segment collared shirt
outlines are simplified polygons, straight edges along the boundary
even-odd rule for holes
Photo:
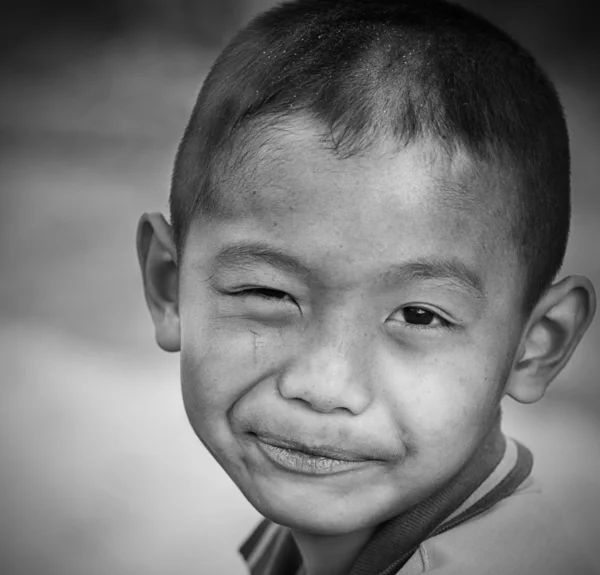
[[[402,568],[410,561],[417,561],[415,557],[423,541],[438,536],[487,511],[500,501],[512,494],[529,476],[532,466],[532,455],[523,445],[502,435],[498,423],[492,430],[473,456],[452,481],[435,494],[404,513],[380,525],[355,561],[348,575],[392,575],[405,572]],[[289,529],[264,520],[239,549],[249,567],[251,575],[300,575],[302,571],[301,557]],[[423,572],[420,568],[413,572]]]

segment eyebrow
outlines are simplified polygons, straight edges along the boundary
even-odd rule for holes
[[[485,300],[485,291],[481,277],[458,258],[436,259],[423,258],[395,265],[380,274],[377,278],[386,283],[402,283],[423,281],[440,280],[448,283],[456,288],[465,290],[473,297],[479,300]],[[308,266],[295,257],[263,242],[238,242],[226,246],[218,252],[214,259],[213,266],[223,269],[246,270],[260,264],[267,264],[282,271],[306,278],[313,275]]]
[[[307,266],[294,257],[266,243],[260,242],[241,242],[231,244],[223,248],[214,258],[214,267],[244,270],[256,265],[265,263],[277,269],[303,277],[310,276],[310,271]]]
[[[418,259],[394,266],[385,272],[381,276],[384,281],[404,283],[408,280],[414,282],[418,281],[437,280],[448,282],[458,288],[466,290],[475,298],[479,300],[485,300],[485,291],[481,277],[463,262],[455,258],[447,259]]]

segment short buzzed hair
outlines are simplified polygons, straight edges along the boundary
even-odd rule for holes
[[[302,117],[313,119],[328,135],[332,150],[344,158],[367,151],[377,140],[386,139],[403,146],[421,139],[433,139],[449,152],[464,150],[473,158],[515,172],[519,185],[510,227],[520,262],[525,271],[524,307],[529,311],[554,279],[562,264],[568,239],[570,216],[570,160],[568,134],[563,110],[555,88],[531,55],[505,33],[463,7],[441,0],[291,0],[263,13],[237,34],[218,57],[204,83],[179,148],[174,169],[170,199],[171,221],[178,250],[181,256],[189,226],[198,214],[218,215],[224,204],[219,182],[224,160],[232,166],[247,157],[239,136],[250,127],[283,124],[287,118]]]

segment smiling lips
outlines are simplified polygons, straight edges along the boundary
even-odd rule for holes
[[[257,441],[257,445],[266,458],[279,467],[292,472],[309,475],[327,475],[345,472],[362,467],[370,461],[373,462],[371,458],[349,451],[327,446],[309,447],[295,441],[276,437],[253,434]]]

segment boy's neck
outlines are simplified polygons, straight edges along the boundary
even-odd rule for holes
[[[300,531],[292,530],[292,534],[302,557],[303,567],[303,575],[344,575],[348,573],[355,560],[374,532],[375,526],[362,530],[340,535],[316,535]]]

